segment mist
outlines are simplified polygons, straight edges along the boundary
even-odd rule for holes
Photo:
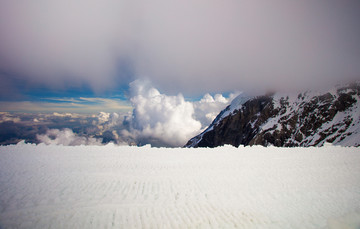
[[[360,2],[355,0],[288,1],[284,0],[263,1],[251,0],[227,0],[223,1],[209,0],[184,1],[176,0],[172,1],[160,0],[151,1],[81,0],[73,1],[41,0],[0,1],[0,80],[7,86],[2,94],[15,93],[18,85],[26,85],[27,88],[42,87],[53,89],[62,89],[87,86],[97,93],[123,86],[137,79],[146,77],[153,82],[156,87],[168,94],[202,95],[208,92],[222,92],[238,90],[257,91],[273,89],[302,89],[347,80],[360,78],[360,31],[359,20]]]

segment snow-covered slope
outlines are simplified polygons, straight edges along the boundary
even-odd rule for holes
[[[229,107],[222,111],[206,131],[191,139],[187,144],[186,147],[215,147],[220,145],[229,144],[236,146],[243,145],[253,145],[298,146],[320,146],[327,142],[337,145],[348,146],[360,146],[360,83],[350,85],[340,86],[329,91],[317,92],[308,92],[297,94],[283,94],[279,93],[271,95],[258,97],[250,99]]]
[[[0,228],[120,228],[263,228],[322,229],[349,228],[356,229],[360,227],[360,155],[359,148],[348,147],[282,148],[254,146],[237,148],[228,146],[211,149],[199,148],[195,149],[179,148],[122,147],[112,145],[102,146],[75,146],[17,145],[0,147]]]
[[[218,123],[226,117],[233,114],[242,107],[243,104],[252,98],[243,94],[241,94],[236,97],[233,100],[225,109],[220,112],[209,126],[208,128],[207,128],[200,134],[191,139],[186,145],[186,147],[192,147],[197,146],[197,143],[201,141],[204,134],[208,132],[212,131],[214,126],[218,125]]]

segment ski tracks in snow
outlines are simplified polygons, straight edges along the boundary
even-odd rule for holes
[[[353,225],[357,225],[360,214],[360,181],[360,156],[358,148],[325,147],[325,148],[290,149],[255,147],[236,148],[224,147],[213,149],[171,149],[142,147],[90,146],[67,147],[38,145],[18,145],[0,148],[0,226],[7,228],[325,228],[334,225],[342,225],[344,217]]]

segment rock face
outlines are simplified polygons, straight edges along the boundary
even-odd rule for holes
[[[240,145],[261,145],[266,146],[270,145],[287,147],[300,146],[320,146],[327,142],[337,145],[350,146],[360,146],[360,83],[354,83],[354,84],[338,87],[329,91],[321,92],[307,92],[299,94],[275,94],[251,98],[237,97],[234,102],[221,112],[209,127],[201,134],[189,140],[185,147],[214,147],[229,144],[237,147]]]

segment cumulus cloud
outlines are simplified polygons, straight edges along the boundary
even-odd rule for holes
[[[21,118],[7,112],[0,112],[0,123],[7,122],[12,122],[17,123],[21,121]]]
[[[38,135],[37,136],[38,141],[42,143],[48,144],[59,145],[73,146],[78,145],[101,145],[102,141],[102,139],[98,139],[91,137],[78,136],[70,129],[66,128],[62,129],[64,130],[54,129],[47,130],[46,134]]]
[[[99,124],[101,124],[109,121],[110,117],[110,113],[102,112],[100,112],[97,117],[98,117]]]
[[[183,95],[179,94],[175,96],[169,96],[162,94],[148,83],[140,81],[136,81],[130,84],[132,96],[130,100],[134,107],[133,114],[132,125],[134,133],[140,138],[151,139],[156,145],[156,140],[171,145],[181,145],[192,136],[196,134],[201,128],[201,123],[194,119],[194,106],[189,102],[185,101]]]
[[[189,139],[203,131],[213,120],[219,112],[227,106],[238,93],[230,94],[227,98],[220,94],[211,95],[207,93],[201,99],[194,101],[187,101],[182,94],[173,95],[169,95],[162,93],[151,84],[150,81],[142,80],[136,80],[130,84],[130,101],[133,107],[133,111],[116,113],[105,112],[103,111],[96,114],[58,113],[19,113],[13,114],[5,112],[0,112],[0,124],[11,122],[11,127],[16,129],[17,139],[10,139],[12,143],[24,138],[27,142],[41,142],[47,144],[80,145],[95,144],[104,144],[111,142],[118,144],[142,145],[149,144],[156,146],[169,146],[176,147],[183,146]],[[3,125],[4,128],[3,137],[8,139],[13,137],[11,133],[7,134],[6,125]],[[77,102],[77,99],[71,99],[72,102]]]
[[[226,98],[221,94],[216,94],[213,98],[209,93],[205,94],[201,100],[199,101],[193,102],[193,104],[195,111],[194,117],[195,119],[200,121],[202,125],[202,129],[206,127],[214,120],[221,110],[225,108],[237,95],[241,94],[239,91],[238,93],[234,93],[230,94],[228,98]]]
[[[93,115],[97,118],[92,121],[92,125],[97,127],[98,131],[97,133],[101,135],[102,134],[106,131],[110,131],[113,139],[117,141],[119,140],[119,137],[115,129],[120,129],[124,128],[122,124],[123,124],[124,118],[127,117],[125,112],[125,114],[112,113],[100,112],[97,116]]]
[[[214,97],[207,93],[200,101],[194,102],[186,101],[182,94],[172,96],[160,93],[157,89],[153,87],[149,81],[137,80],[130,84],[131,97],[130,100],[134,108],[132,116],[126,119],[124,123],[128,122],[128,128],[120,131],[123,141],[132,141],[137,144],[145,144],[149,143],[155,146],[183,146],[189,139],[197,134],[210,124],[213,119],[229,102],[234,95],[230,96],[230,98],[226,98],[219,94]]]
[[[259,1],[255,0],[195,0],[156,0],[152,1],[82,0],[19,0],[17,1],[0,1],[0,77],[8,85],[16,85],[20,82],[28,86],[39,85],[55,88],[71,86],[90,86],[96,91],[106,90],[120,84],[125,85],[142,75],[146,75],[165,93],[177,93],[196,94],[214,91],[253,90],[259,88],[298,87],[326,83],[332,81],[360,77],[360,48],[358,44],[360,39],[360,2],[356,0],[318,0],[291,1],[285,0]]]

